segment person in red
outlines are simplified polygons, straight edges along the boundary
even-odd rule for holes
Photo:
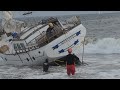
[[[68,54],[65,59],[66,62],[67,74],[69,77],[72,73],[72,75],[75,75],[75,60],[76,56],[70,53],[72,53],[72,48],[69,48],[68,50]]]

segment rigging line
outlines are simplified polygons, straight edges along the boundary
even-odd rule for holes
[[[84,51],[84,46],[85,38],[84,36],[83,47],[82,58],[82,63],[83,65],[83,61]]]

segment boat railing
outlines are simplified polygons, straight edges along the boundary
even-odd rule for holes
[[[40,46],[40,47],[45,45],[56,39],[62,35],[66,33],[65,30],[61,30],[59,31],[54,31],[53,35],[51,37],[47,37],[46,34],[44,36],[39,39],[38,39],[37,43],[38,41],[38,46]]]
[[[54,31],[51,37],[47,37],[45,33],[42,37],[41,35],[41,38],[40,38],[36,41],[40,47],[41,47],[47,44],[56,39],[62,35],[68,32],[74,28],[81,24],[82,23],[77,23],[79,24],[76,24],[72,27],[70,27],[65,29],[60,27],[59,29],[61,30],[54,30]]]
[[[15,39],[12,41],[17,41],[15,40],[20,41],[18,40],[22,41],[20,40],[25,40],[35,33],[36,32],[43,28],[44,27],[48,25],[46,24],[38,28],[32,32],[27,36],[23,39]],[[70,30],[74,28],[75,27],[81,23],[76,23],[76,25],[75,23],[73,27],[69,27],[66,29]],[[36,38],[40,36],[39,35],[37,36],[30,41],[28,42],[30,42]],[[26,31],[28,31],[35,27],[36,26],[32,27],[28,30]]]
[[[33,28],[35,28],[33,26],[29,28],[28,29],[28,30],[20,32],[20,36],[21,36]]]
[[[35,27],[41,24],[36,24],[38,25],[31,26],[28,30],[24,31],[21,32],[20,35],[21,36]]]
[[[38,28],[32,32],[27,36],[23,39],[20,39],[16,38],[12,40],[14,41],[21,41],[25,40],[35,33],[36,32],[43,28],[44,27],[48,25],[44,25]],[[33,39],[35,39],[34,37]]]
[[[23,53],[28,52],[32,50],[34,50],[46,45],[52,41],[56,39],[62,35],[73,29],[75,26],[76,28],[76,24],[74,27],[69,28],[66,30],[62,29],[64,28],[59,28],[62,30],[54,30],[54,31],[51,37],[47,37],[46,34],[47,33],[41,33],[41,34],[37,36],[33,39],[30,41],[30,43],[26,43],[27,45],[27,47],[17,49],[14,51],[18,54],[19,53]],[[32,41],[33,40],[35,40],[35,43],[31,43]]]
[[[46,31],[44,31],[37,36],[27,43],[27,45],[31,43],[31,42],[35,40],[36,42],[37,38],[42,37],[45,33],[44,32]]]
[[[34,43],[31,43],[34,39],[36,44],[37,42],[39,46],[42,46],[47,44],[54,40],[60,36],[64,34],[72,29],[77,26],[76,24],[74,27],[70,27],[65,29],[67,30],[60,28],[61,30],[56,31],[58,30],[54,30],[54,31],[51,37],[47,37],[46,34],[46,32],[44,31],[39,35],[37,36],[28,43],[27,44],[27,45],[32,44]]]
[[[43,28],[44,27],[48,25],[44,25],[38,28],[32,32],[27,36],[24,38],[26,39],[36,32]]]

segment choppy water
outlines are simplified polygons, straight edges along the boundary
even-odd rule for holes
[[[0,79],[120,79],[120,54],[113,54],[109,55],[99,54],[86,54],[84,57],[84,62],[85,62],[89,65],[81,66],[77,66],[76,69],[76,75],[72,77],[68,77],[66,73],[66,68],[63,66],[52,66],[49,68],[49,72],[48,74],[44,74],[42,71],[42,67],[40,66],[28,67],[30,66],[19,67],[15,67],[11,65],[11,66],[4,65],[0,66]]]
[[[109,78],[107,79],[116,78],[116,79],[119,78],[120,79],[120,57],[120,14],[106,14],[108,15],[94,16],[95,15],[91,16],[91,15],[82,16],[81,21],[82,19],[82,23],[87,29],[87,33],[86,40],[87,42],[85,46],[85,50],[84,61],[89,64],[85,66],[76,67],[76,76],[72,77],[68,77],[66,74],[66,68],[64,67],[50,67],[49,71],[51,72],[47,74],[44,74],[42,71],[42,67],[40,66],[29,67],[29,66],[22,67],[18,67],[3,65],[0,66],[0,78],[3,79],[35,79],[33,78],[40,79],[70,79],[68,78],[79,79],[100,79]],[[4,64],[4,62],[0,61],[0,64]],[[82,48],[80,48],[80,52],[82,52]],[[81,59],[81,55],[82,54],[78,55]],[[63,18],[62,16],[61,18]]]

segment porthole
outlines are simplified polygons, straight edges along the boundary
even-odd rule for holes
[[[6,57],[5,60],[7,61]]]
[[[32,56],[33,60],[35,60],[34,56],[33,58]]]
[[[28,57],[27,60],[28,61],[29,61]]]

